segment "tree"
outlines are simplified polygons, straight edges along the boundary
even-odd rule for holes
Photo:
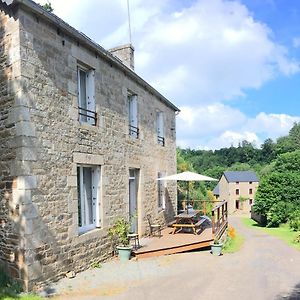
[[[296,210],[300,205],[300,176],[299,172],[300,166],[300,150],[289,153],[281,154],[276,160],[272,172],[264,177],[261,181],[256,194],[254,207],[254,211],[260,214],[267,216],[268,226],[277,226],[281,223],[287,221],[293,210]]]

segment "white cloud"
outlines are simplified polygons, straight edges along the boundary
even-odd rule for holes
[[[192,107],[183,107],[181,112],[178,116],[177,122],[178,126],[178,145],[182,147],[187,147],[203,149],[218,149],[224,147],[236,146],[244,140],[251,142],[258,146],[267,138],[275,139],[280,136],[286,135],[295,122],[300,122],[300,117],[296,117],[283,114],[267,114],[262,112],[251,119],[237,109],[232,108],[223,104],[216,103],[208,106],[201,106],[196,108]]]

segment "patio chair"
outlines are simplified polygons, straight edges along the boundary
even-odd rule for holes
[[[148,213],[147,218],[150,230],[150,234],[151,236],[155,236],[156,231],[157,232],[157,236],[161,236],[161,225],[159,224],[153,224],[151,219],[151,215],[149,214]]]

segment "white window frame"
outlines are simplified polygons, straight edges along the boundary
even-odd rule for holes
[[[129,134],[132,138],[136,138],[136,140],[139,136],[138,119],[138,110],[137,95],[135,94],[131,94],[129,93],[127,99],[128,97],[128,114],[129,130]]]
[[[156,115],[157,137],[157,143],[162,146],[165,146],[165,142],[164,125],[164,113],[162,111],[158,111]]]
[[[90,165],[85,165],[77,164],[77,176],[78,212],[78,226],[79,234],[89,231],[101,226],[100,211],[100,190],[101,170],[100,166]],[[92,200],[91,198],[92,203],[88,203],[87,195],[86,191],[86,187],[84,187],[83,172],[83,168],[87,168],[91,169],[92,175],[91,190]],[[90,204],[92,204],[92,216],[93,220],[92,223],[88,222],[89,217],[88,212],[86,208]],[[79,221],[79,217],[81,220],[81,226]]]
[[[157,191],[158,199],[157,204],[159,212],[160,211],[165,210],[166,200],[166,181],[164,180],[157,180],[158,185],[157,186]],[[166,176],[166,172],[158,172],[158,178],[161,178]]]
[[[82,108],[83,110],[78,109],[80,113],[84,113],[87,115],[86,116],[79,114],[79,121],[83,123],[87,123],[92,125],[96,125],[97,119],[96,111],[95,106],[95,70],[86,68],[82,66],[78,66],[77,71],[78,93],[78,104],[79,108]],[[81,94],[82,89],[81,84],[81,77],[80,75],[83,71],[85,75],[85,101],[83,101],[83,97]],[[86,110],[88,111],[83,111]]]

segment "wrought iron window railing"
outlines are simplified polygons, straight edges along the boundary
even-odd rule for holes
[[[94,111],[90,111],[92,110],[85,109],[81,107],[78,107],[79,111],[79,121],[88,123],[94,126],[96,126],[97,122],[97,113]]]
[[[132,125],[129,125],[129,135],[137,139],[139,136],[139,128]]]
[[[165,138],[160,136],[157,136],[157,141],[159,145],[165,146]]]

